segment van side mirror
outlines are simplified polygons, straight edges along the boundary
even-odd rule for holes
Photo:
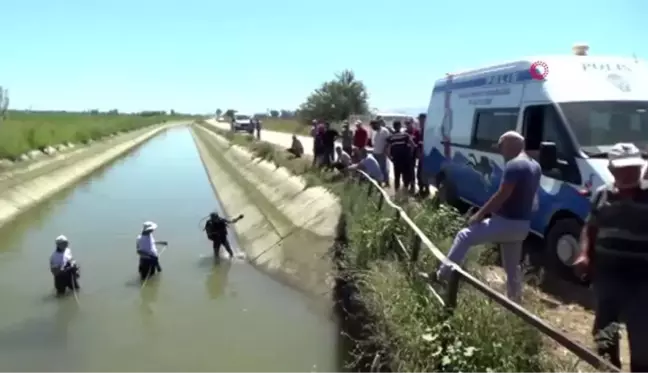
[[[557,148],[555,143],[551,142],[543,142],[540,144],[539,157],[539,162],[542,169],[546,171],[550,171],[558,167],[558,163]]]

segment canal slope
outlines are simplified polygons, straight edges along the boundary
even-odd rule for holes
[[[310,187],[299,177],[269,162],[256,158],[246,150],[236,145],[231,145],[227,140],[202,126],[196,125],[192,128],[197,147],[210,179],[216,188],[226,211],[232,216],[242,213],[246,214],[246,220],[235,226],[250,261],[267,272],[319,298],[321,302],[330,302],[334,276],[330,252],[333,245],[336,225],[340,215],[340,206],[336,197],[323,187]]]
[[[323,317],[303,295],[269,278],[244,261],[213,261],[209,244],[199,226],[200,219],[219,206],[188,130],[179,127],[161,134],[116,163],[85,180],[82,185],[64,190],[45,203],[23,214],[0,229],[0,295],[3,299],[0,323],[0,371],[337,371],[337,327],[330,318]],[[53,240],[59,233],[70,237],[72,250],[82,266],[81,291],[77,302],[73,296],[60,300],[53,297],[52,280],[46,264],[53,247]],[[152,220],[159,224],[156,238],[172,243],[162,255],[163,274],[142,288],[136,279],[135,238],[144,220]]]

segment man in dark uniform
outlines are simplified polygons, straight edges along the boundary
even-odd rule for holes
[[[413,168],[412,164],[413,160],[413,154],[415,146],[411,136],[406,132],[401,132],[402,125],[400,121],[394,121],[393,125],[394,131],[387,139],[387,146],[386,151],[387,155],[392,161],[394,169],[394,187],[395,191],[399,190],[402,178],[403,184],[405,189],[409,189],[413,183]]]
[[[208,239],[212,241],[213,245],[214,254],[217,259],[219,257],[220,247],[224,246],[230,257],[233,258],[234,256],[232,249],[227,236],[228,232],[228,225],[236,222],[243,218],[243,214],[232,220],[228,220],[219,216],[218,213],[215,212],[210,214],[210,218],[206,223],[204,229],[207,235]]]
[[[587,276],[591,278],[596,301],[596,310],[593,332],[598,352],[601,356],[609,358],[612,363],[621,368],[618,325],[622,320],[626,323],[630,349],[631,372],[648,372],[648,189],[642,187],[641,175],[646,165],[638,148],[632,144],[617,144],[609,152],[609,169],[615,181],[598,189],[592,198],[591,210],[581,234],[581,253],[574,264],[581,276]]]
[[[419,192],[421,195],[425,195],[429,194],[429,188],[427,180],[426,181],[423,168],[423,160],[425,156],[423,149],[425,124],[426,120],[426,113],[420,113],[418,117],[419,129],[419,142],[417,146],[416,156],[417,160],[416,175],[418,183],[419,188]]]

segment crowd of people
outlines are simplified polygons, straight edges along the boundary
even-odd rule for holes
[[[579,276],[590,280],[596,300],[594,323],[592,333],[600,355],[609,359],[614,365],[621,367],[618,324],[624,322],[627,328],[630,351],[630,371],[635,372],[648,372],[648,325],[645,316],[648,311],[648,278],[645,273],[648,259],[648,237],[645,217],[648,212],[648,164],[643,153],[634,144],[620,143],[613,146],[608,153],[608,168],[614,181],[601,187],[593,193],[589,214],[580,237],[581,253],[575,261],[574,268]],[[523,281],[520,264],[523,251],[522,244],[529,234],[532,216],[539,206],[538,192],[543,171],[534,152],[525,152],[525,138],[515,130],[501,135],[497,146],[505,164],[499,188],[481,208],[469,218],[465,228],[458,232],[448,253],[450,261],[461,265],[471,247],[490,243],[499,244],[503,266],[507,276],[507,297],[516,302],[521,301]],[[398,190],[402,186],[412,191],[416,177],[421,191],[426,183],[421,179],[422,131],[426,115],[420,115],[417,122],[410,119],[403,124],[395,121],[390,129],[378,118],[370,122],[372,137],[359,120],[353,132],[346,122],[339,133],[327,123],[313,122],[312,135],[314,139],[314,165],[334,167],[344,172],[353,169],[361,169],[383,185],[390,185],[387,159],[392,162],[394,188]],[[438,282],[447,282],[452,269],[450,265],[441,265],[434,275]],[[335,143],[339,138],[341,145]]]
[[[317,167],[337,169],[341,173],[345,175],[352,169],[361,169],[383,186],[390,186],[391,180],[389,160],[393,166],[393,187],[397,192],[402,187],[412,193],[416,193],[418,184],[418,193],[428,193],[428,188],[421,171],[423,151],[423,129],[427,114],[421,113],[417,119],[408,118],[403,122],[395,121],[389,126],[381,117],[377,117],[369,122],[370,132],[361,120],[355,121],[353,130],[348,120],[344,122],[339,131],[331,126],[329,122],[316,120],[312,121],[311,136],[313,140],[313,166]],[[292,144],[288,151],[297,157],[301,157],[304,153],[303,145],[297,136],[293,135]]]

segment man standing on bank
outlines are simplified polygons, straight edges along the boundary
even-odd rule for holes
[[[520,263],[522,255],[522,245],[529,232],[532,211],[536,205],[536,194],[540,183],[541,173],[541,167],[536,161],[524,152],[524,137],[515,131],[510,131],[505,133],[499,138],[498,147],[506,163],[503,172],[499,188],[489,200],[468,221],[468,227],[461,230],[456,236],[447,257],[453,262],[461,264],[471,246],[489,243],[498,243],[500,247],[503,266],[507,275],[507,295],[511,300],[519,302],[521,297],[522,281]],[[444,280],[448,278],[451,269],[443,264],[437,273],[437,278]],[[492,214],[490,218],[485,217]]]
[[[630,351],[630,366],[632,372],[648,372],[648,189],[642,188],[641,181],[642,171],[647,164],[636,145],[620,143],[611,148],[608,154],[609,163],[608,167],[614,178],[614,182],[598,189],[592,197],[591,210],[581,234],[581,253],[575,262],[575,267],[581,276],[590,275],[596,300],[596,311],[593,329],[593,333],[599,355],[609,358],[611,363],[621,368],[618,325],[624,318],[627,328]]]

